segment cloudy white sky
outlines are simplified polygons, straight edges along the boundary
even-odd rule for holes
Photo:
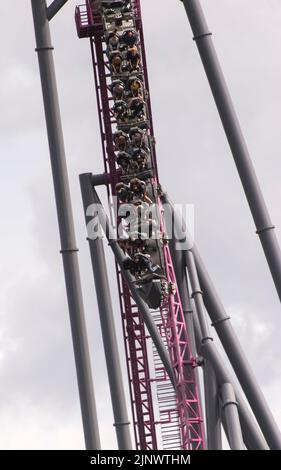
[[[83,449],[83,439],[62,267],[52,184],[30,5],[30,0],[14,0],[12,13],[9,1],[1,4],[0,107],[1,181],[0,352],[0,449]],[[195,205],[195,232],[196,240],[225,305],[232,318],[241,342],[277,420],[281,426],[280,388],[281,384],[280,307],[236,171],[181,2],[174,0],[142,0],[144,23],[160,174],[162,182],[176,202],[187,202]],[[281,214],[280,208],[281,134],[281,56],[276,53],[281,42],[281,4],[279,0],[202,0],[203,5],[219,56],[227,79],[266,200],[280,240]],[[102,168],[94,86],[88,41],[77,39],[74,22],[75,1],[70,1],[52,22],[53,41],[77,238],[80,251],[80,262],[95,387],[103,448],[116,448],[102,346],[79,189],[78,174],[86,171],[99,172]],[[120,350],[123,355],[118,308],[115,312],[120,341]],[[116,306],[115,280],[112,276],[113,299]]]

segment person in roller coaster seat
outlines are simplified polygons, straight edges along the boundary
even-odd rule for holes
[[[142,97],[133,97],[130,101],[129,107],[130,111],[130,119],[133,120],[143,120],[145,116],[145,103]]]
[[[131,193],[130,186],[123,183],[117,183],[116,188],[116,195],[118,199],[120,202],[125,204],[130,202],[131,198]]]
[[[133,234],[134,238],[136,233],[136,229],[143,235],[143,239],[149,239],[157,237],[158,233],[158,213],[155,214],[155,207],[151,208],[151,203],[141,200],[137,200],[133,202],[137,209],[137,215],[138,219],[136,224],[131,227],[134,229]]]
[[[139,171],[139,169],[137,161],[130,155],[130,157],[128,169],[128,175],[136,175]]]
[[[158,266],[160,265],[153,265],[153,263],[150,255],[149,254],[141,253],[136,253],[133,257],[133,261],[137,264],[140,269],[154,273],[158,271],[160,267]]]
[[[124,123],[128,121],[128,110],[126,102],[122,100],[117,100],[119,101],[116,101],[113,107],[113,111],[115,115],[118,122],[120,122]]]
[[[139,71],[140,60],[140,56],[138,48],[136,45],[131,45],[133,46],[128,47],[126,57],[129,63],[130,68],[130,72]]]
[[[128,146],[128,136],[122,131],[118,131],[120,132],[116,132],[113,137],[113,141],[116,149],[121,152],[124,151],[126,151]]]
[[[143,86],[141,80],[134,76],[129,78],[128,83],[129,92],[132,98],[133,97],[143,96]]]
[[[121,53],[118,51],[112,51],[109,56],[109,60],[112,70],[113,73],[115,74],[119,74],[122,72],[122,68],[123,60]]]
[[[131,241],[129,237],[124,238],[123,236],[121,239],[120,237],[117,241],[119,245],[125,253],[130,253],[132,252]]]
[[[132,275],[136,277],[136,279],[142,281],[156,279],[160,279],[164,277],[156,273],[160,271],[160,265],[154,265],[150,255],[146,253],[142,253],[138,252],[133,255],[132,258],[128,257],[124,260],[123,265],[125,269],[130,271]]]
[[[129,238],[131,250],[133,254],[133,255],[137,253],[145,253],[147,248],[146,244],[146,240],[143,240],[141,236],[134,238]],[[137,234],[140,235],[141,235],[142,234]]]
[[[133,154],[137,155],[137,151],[142,151],[146,153],[147,159],[148,161],[150,157],[150,150],[148,146],[147,135],[146,131],[143,130],[137,127],[132,127],[129,134],[130,139],[130,143],[133,149],[133,151],[132,149]]]
[[[131,156],[126,152],[122,152],[124,151],[118,153],[116,161],[118,165],[121,169],[123,174],[126,175],[128,172],[129,165]]]
[[[144,148],[146,147],[145,143],[145,139],[146,135],[144,131],[138,127],[133,127],[130,129],[129,136],[133,147],[140,148]]]
[[[125,86],[123,82],[120,80],[115,80],[117,81],[113,81],[111,89],[114,100],[122,100],[124,97],[125,90]]]
[[[117,156],[116,162],[121,169],[123,175],[135,175],[140,172],[139,171],[139,167],[137,162],[129,153],[125,152],[119,152]]]
[[[148,156],[146,152],[143,149],[137,148],[133,150],[133,157],[136,162],[137,162],[138,168],[140,172],[146,171],[148,168]]]
[[[138,40],[138,35],[136,31],[134,30],[128,30],[124,32],[122,36],[122,41],[125,45],[130,47],[136,44]]]
[[[107,37],[108,52],[117,51],[119,50],[120,42],[120,37],[116,29],[114,32],[110,33]]]
[[[135,201],[139,200],[149,203],[147,204],[152,204],[152,200],[149,197],[147,193],[146,184],[145,182],[137,178],[133,178],[130,182],[130,189],[132,196],[132,200]]]
[[[125,237],[127,238],[123,237],[117,240],[119,245],[123,250],[123,251],[131,257],[135,254],[138,253],[146,253],[147,249],[147,244],[146,240],[142,240],[141,237],[137,238]]]

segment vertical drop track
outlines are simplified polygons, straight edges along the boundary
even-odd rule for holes
[[[174,373],[174,388],[167,376],[155,350],[151,348],[151,342],[140,314],[131,296],[127,285],[117,267],[117,275],[129,384],[136,448],[141,450],[172,449],[203,450],[205,447],[202,414],[194,370],[196,363],[192,356],[182,307],[176,284],[176,280],[170,253],[169,243],[158,243],[163,263],[163,270],[169,284],[174,286],[173,291],[163,299],[159,310],[151,310],[162,337],[168,349]],[[105,172],[109,177],[108,191],[109,203],[115,194],[115,188],[120,179],[120,172],[117,167],[113,135],[118,125],[112,109],[114,101],[111,91],[112,72],[106,52],[106,33],[107,23],[103,15],[103,9],[93,13],[88,0],[86,4],[77,6],[75,17],[79,37],[89,37],[92,57],[101,135],[102,148]],[[141,13],[140,0],[132,0],[130,23],[138,33],[138,47],[141,59],[140,71],[145,88],[145,104],[148,123],[148,136],[151,158],[152,174],[149,183],[153,189],[154,198],[153,203],[158,205],[161,220],[160,224],[161,238],[165,240],[165,230],[163,218],[163,210],[159,195],[159,184],[147,69]],[[161,426],[161,438],[157,430],[157,426]]]

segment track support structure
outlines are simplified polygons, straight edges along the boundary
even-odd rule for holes
[[[76,243],[68,177],[61,120],[58,97],[51,39],[46,2],[45,0],[31,0],[36,40],[36,49],[38,57],[45,113],[54,186],[62,254],[69,311],[76,368],[86,448],[89,450],[101,448],[97,415],[93,386],[90,358],[83,302]]]
[[[175,211],[173,211],[174,217],[175,230],[179,235],[183,230],[187,237],[187,246],[193,253],[199,280],[203,296],[204,303],[213,325],[219,337],[237,377],[269,446],[272,450],[281,449],[281,436],[278,427],[265,399],[248,361],[242,349],[238,339],[231,324],[230,317],[226,312],[210,277],[196,245],[187,232],[185,221],[179,219]],[[163,201],[169,205],[173,209],[173,205],[166,192],[163,196]],[[184,255],[187,264],[186,250]]]
[[[114,318],[105,256],[102,238],[91,239],[89,236],[88,239],[92,266],[98,303],[98,307],[104,347],[111,398],[115,422],[114,424],[116,431],[118,446],[119,450],[132,450],[132,445],[130,431],[130,425],[126,405],[126,400],[122,377],[121,365],[119,355],[117,339],[114,322]],[[87,209],[91,203],[92,178],[90,174],[85,174],[80,176],[80,183],[86,222],[87,225]]]
[[[241,181],[256,227],[256,232],[260,239],[271,273],[280,301],[281,299],[281,252],[274,229],[259,183],[239,122],[217,55],[212,40],[212,34],[209,29],[201,6],[200,0],[182,0],[193,32],[195,41],[212,91],[213,95],[231,150]],[[274,445],[280,445],[280,439],[273,438]]]
[[[245,450],[238,412],[238,405],[232,385],[230,383],[226,383],[221,386],[222,409],[225,416],[225,420],[227,429],[227,433],[230,445],[231,450]]]

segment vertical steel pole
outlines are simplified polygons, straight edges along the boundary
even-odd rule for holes
[[[233,388],[232,384],[226,383],[221,386],[221,392],[222,406],[223,412],[225,416],[225,420],[227,428],[227,432],[229,443],[231,450],[245,450],[238,412],[238,405]]]
[[[35,30],[36,42],[41,80],[51,161],[61,245],[67,295],[76,367],[86,448],[91,449],[100,449],[100,441],[91,370],[90,360],[80,278],[77,252],[71,203],[60,113],[53,58],[49,23],[47,19],[47,9],[45,0],[31,0]]]
[[[214,371],[212,365],[209,360],[205,359],[203,368],[204,372],[205,405],[206,420],[207,428],[207,432],[208,450],[222,450],[221,422],[220,414],[219,397],[219,393],[217,379]]]
[[[262,431],[271,449],[281,449],[281,438],[280,431],[265,399],[248,361],[242,349],[231,323],[230,318],[227,314],[209,275],[194,241],[192,247],[192,252],[194,256],[199,279],[203,294],[204,302],[209,315],[234,370]],[[174,210],[175,220],[175,228],[176,232],[181,233],[182,229],[186,233],[186,226],[184,220],[180,221]],[[163,194],[163,201],[173,207],[172,203],[167,194]]]
[[[126,405],[126,399],[123,384],[121,368],[116,334],[114,322],[114,318],[107,270],[103,244],[103,240],[99,238],[94,239],[88,238],[92,265],[98,302],[104,349],[105,353],[110,390],[115,423],[116,432],[119,450],[132,450],[132,445],[130,431],[130,425]],[[84,174],[80,176],[80,183],[84,209],[86,225],[87,225],[87,208],[93,203],[92,196],[92,191],[91,174]]]
[[[196,307],[196,312],[197,310],[202,336],[202,342],[208,341],[209,339],[212,340],[212,338],[210,334],[209,327],[205,313],[205,309],[203,299],[203,293],[200,285],[196,267],[193,253],[189,250],[184,252],[184,256],[186,261],[186,265],[188,272],[190,280],[192,290],[191,295],[194,300]]]
[[[218,110],[234,159],[256,227],[271,273],[280,301],[281,299],[281,253],[273,225],[268,212],[250,155],[243,135],[240,126],[226,82],[215,50],[210,32],[199,0],[182,0],[191,26],[198,49]]]

